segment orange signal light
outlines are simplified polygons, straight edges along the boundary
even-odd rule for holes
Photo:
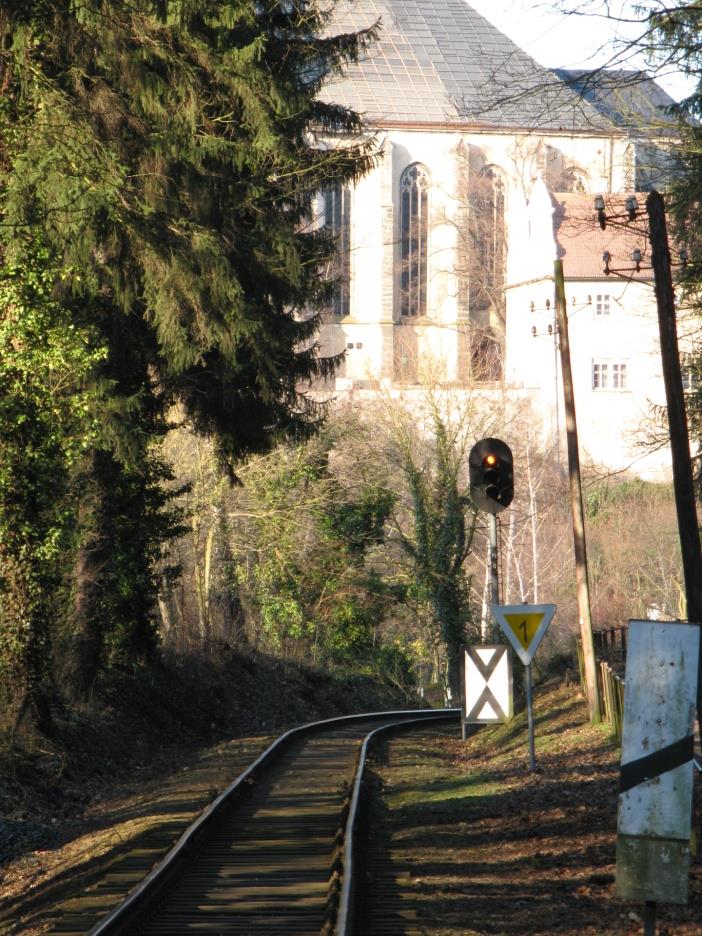
[[[497,457],[493,454],[488,454],[484,459],[484,464],[490,466],[494,466],[497,462]]]

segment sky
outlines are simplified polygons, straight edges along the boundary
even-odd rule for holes
[[[526,0],[468,0],[469,4],[539,62],[547,67],[590,68],[608,65],[613,67],[648,68],[642,56],[632,59],[628,54],[626,62],[617,62],[616,56],[623,43],[636,39],[642,28],[625,22],[617,22],[618,18],[631,18],[633,4],[625,0],[589,0],[579,3],[573,0],[571,6],[580,12],[568,16],[556,10],[557,0],[544,0],[533,2]],[[673,98],[679,99],[692,90],[693,85],[679,73],[658,74],[655,78]],[[604,14],[606,7],[610,13],[609,19]],[[569,0],[561,0],[565,6]]]

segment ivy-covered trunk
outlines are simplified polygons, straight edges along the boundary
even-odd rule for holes
[[[472,540],[472,526],[466,530],[468,500],[458,492],[456,460],[452,458],[448,440],[438,430],[439,464],[442,481],[441,495],[438,499],[438,527],[435,544],[435,559],[439,576],[433,600],[434,607],[438,615],[447,655],[447,676],[453,703],[458,704],[461,698],[461,659],[466,640],[466,625],[469,615],[468,587],[463,566]]]
[[[446,655],[448,688],[455,703],[461,696],[461,657],[465,641],[466,625],[469,616],[468,585],[463,566],[471,547],[474,528],[474,513],[470,520],[466,515],[470,507],[468,497],[460,493],[458,485],[460,458],[442,420],[436,415],[434,422],[434,449],[432,463],[421,470],[413,459],[411,449],[406,445],[403,455],[403,466],[409,485],[412,501],[413,537],[400,540],[415,564],[417,585],[423,598],[431,609],[436,633],[441,635]]]
[[[51,654],[48,632],[48,616],[41,583],[25,564],[3,551],[0,555],[0,567],[2,571],[2,590],[0,594],[0,655],[4,670],[8,675],[7,686],[11,688],[9,702],[14,715],[15,730],[26,719],[44,735],[53,736],[54,726],[47,696]]]
[[[91,331],[76,326],[69,307],[55,300],[52,289],[58,275],[50,253],[34,244],[25,264],[0,263],[0,507],[0,674],[8,696],[9,713],[17,725],[28,717],[42,731],[50,735],[52,727],[48,701],[52,678],[52,648],[67,534],[76,519],[67,484],[70,468],[91,432],[90,394],[82,385],[102,353],[92,345]]]
[[[447,681],[453,704],[458,704],[461,697],[461,661],[465,643],[465,629],[467,610],[467,605],[461,580],[457,580],[437,586],[432,599],[432,604],[436,629],[440,633],[445,646],[447,666]]]
[[[86,700],[102,667],[115,663],[133,665],[145,662],[158,644],[158,595],[164,576],[168,579],[177,574],[177,569],[164,567],[163,553],[169,542],[184,531],[180,524],[181,512],[171,504],[180,489],[169,490],[165,483],[172,480],[172,473],[161,460],[148,452],[143,453],[138,464],[126,466],[105,450],[97,450],[89,454],[80,481],[82,496],[79,512],[79,543],[74,576],[74,608],[69,660],[69,691],[75,699]]]
[[[85,471],[81,476],[83,492],[79,510],[80,543],[75,564],[75,598],[68,666],[68,692],[76,700],[87,701],[98,673],[104,640],[105,611],[102,599],[105,587],[104,573],[110,549],[109,538],[107,500],[109,493],[107,482],[108,455],[104,452],[92,451],[88,457]]]

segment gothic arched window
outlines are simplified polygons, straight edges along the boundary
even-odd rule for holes
[[[407,317],[425,315],[427,302],[427,253],[428,231],[428,199],[429,177],[427,170],[421,165],[415,163],[406,168],[401,177],[400,186],[401,201],[400,208],[401,245],[400,306],[401,315]]]
[[[334,283],[330,310],[336,315],[348,315],[350,311],[350,210],[351,194],[349,189],[340,185],[324,189],[322,194],[323,226],[333,238],[335,250],[328,266],[327,275]]]
[[[471,177],[470,186],[469,210],[471,239],[470,248],[470,277],[469,281],[471,310],[476,312],[497,313],[497,317],[502,320],[503,314],[506,249],[505,210],[505,186],[501,173],[490,167],[486,167]]]

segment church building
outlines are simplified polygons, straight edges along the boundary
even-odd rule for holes
[[[358,398],[382,388],[421,386],[427,375],[467,392],[528,395],[550,441],[565,448],[561,381],[554,311],[554,260],[563,259],[581,449],[585,458],[607,469],[631,469],[644,477],[665,477],[669,469],[668,452],[646,453],[639,445],[651,413],[664,402],[654,297],[645,231],[641,224],[599,226],[592,199],[602,195],[609,213],[622,214],[641,179],[641,130],[616,119],[589,94],[566,72],[555,73],[539,65],[463,0],[341,0],[330,28],[334,33],[354,32],[379,23],[380,33],[360,62],[328,82],[323,96],[356,109],[377,146],[376,167],[353,186],[322,192],[319,218],[334,234],[340,249],[330,271],[337,285],[319,340],[322,354],[346,353],[343,364],[327,389],[335,398]]]

